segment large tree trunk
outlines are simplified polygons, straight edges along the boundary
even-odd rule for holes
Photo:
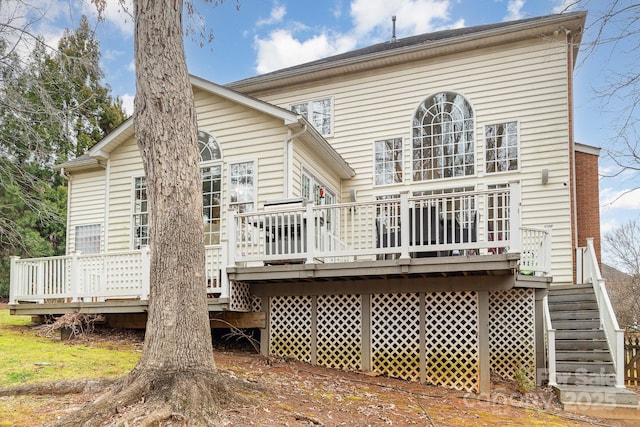
[[[148,318],[143,355],[137,369],[165,372],[173,372],[197,370],[204,374],[213,374],[216,370],[213,359],[204,274],[204,250],[201,185],[196,115],[191,86],[185,59],[182,34],[182,0],[136,0],[134,10],[136,19],[135,40],[135,56],[137,89],[135,101],[135,132],[145,168],[150,217],[151,281]]]
[[[135,55],[137,90],[135,102],[135,132],[145,168],[149,209],[151,260],[151,275],[148,319],[142,356],[136,368],[112,391],[58,425],[156,425],[163,420],[173,419],[182,424],[200,426],[220,424],[219,406],[230,397],[228,387],[217,371],[214,363],[204,275],[204,242],[201,188],[195,107],[185,60],[182,32],[182,0],[134,0],[135,34]]]

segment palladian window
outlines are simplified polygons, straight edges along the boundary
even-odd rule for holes
[[[417,110],[413,119],[412,131],[413,181],[422,181],[475,175],[474,136],[474,120],[473,111],[468,101],[461,95],[454,92],[441,92],[431,96],[421,103]]]

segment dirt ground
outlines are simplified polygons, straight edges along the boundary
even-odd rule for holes
[[[240,350],[226,346],[219,346],[214,354],[219,369],[227,376],[250,382],[264,391],[245,392],[246,396],[252,398],[252,404],[244,406],[231,406],[224,410],[230,426],[499,426],[631,426],[635,423],[591,418],[564,411],[550,389],[539,388],[523,397],[511,383],[493,379],[491,395],[484,396],[357,372],[347,372],[315,366],[288,359],[263,357],[247,350]],[[16,411],[35,403],[44,419],[50,421],[94,399],[96,395],[69,395],[61,397],[39,396],[4,397]],[[108,340],[141,344],[142,337],[140,333],[104,332],[77,341],[78,345],[94,340]],[[12,424],[16,426],[33,426],[33,419],[25,418],[24,423]]]

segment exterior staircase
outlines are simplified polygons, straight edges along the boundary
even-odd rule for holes
[[[604,332],[601,327],[597,300],[591,283],[586,285],[552,286],[548,294],[548,305],[552,326],[555,331],[556,363],[556,391],[562,403],[572,405],[638,406],[638,398],[636,394],[624,388],[616,387],[616,378],[613,360]]]

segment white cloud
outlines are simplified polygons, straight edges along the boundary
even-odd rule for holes
[[[617,210],[640,210],[640,189],[625,189],[603,188],[600,193],[600,203],[604,211]]]
[[[127,69],[128,71],[135,72],[135,59],[134,59],[128,64]]]
[[[123,108],[128,116],[132,115],[134,111],[134,101],[135,95],[127,94],[120,96],[120,97],[123,103]]]
[[[133,14],[133,7],[132,0],[124,0],[124,9],[119,0],[106,0],[105,8],[102,14],[102,18],[107,22],[113,25],[121,31],[124,35],[131,36],[133,35],[134,25],[132,14]],[[98,17],[96,6],[91,2],[82,2],[82,13],[95,19]]]
[[[559,13],[568,12],[577,8],[579,2],[575,0],[556,0],[557,4],[553,9],[553,13]]]
[[[272,25],[278,23],[280,23],[286,14],[286,8],[282,5],[281,5],[276,1],[274,4],[269,17],[261,20],[257,21],[256,26],[259,27],[267,25]]]
[[[524,18],[524,14],[522,12],[522,8],[524,7],[525,1],[523,0],[509,0],[507,6],[508,13],[505,17],[505,21],[514,20],[518,20]]]
[[[428,32],[446,28],[458,28],[464,26],[464,20],[449,23],[450,0],[399,0],[392,2],[385,0],[352,0],[350,11],[353,27],[348,31],[336,33],[323,29],[316,30],[315,34],[305,37],[298,34],[310,32],[308,27],[296,22],[287,23],[286,28],[273,30],[265,37],[255,36],[254,40],[257,53],[256,67],[257,73],[264,73],[344,52],[363,45],[367,45],[391,38],[391,16],[397,16],[396,35],[400,37]]]
[[[372,35],[379,34],[390,39],[392,24],[391,20],[392,16],[396,16],[396,32],[399,37],[429,32],[446,23],[449,19],[450,0],[402,0],[398,1],[378,0],[353,0],[351,6],[351,15],[354,25],[354,32],[358,38],[366,38]]]
[[[352,49],[355,45],[355,41],[347,36],[340,36],[334,37],[324,32],[302,41],[295,38],[290,30],[283,29],[272,31],[266,39],[256,38],[255,42],[258,53],[257,60],[257,72],[263,73],[329,56]]]

